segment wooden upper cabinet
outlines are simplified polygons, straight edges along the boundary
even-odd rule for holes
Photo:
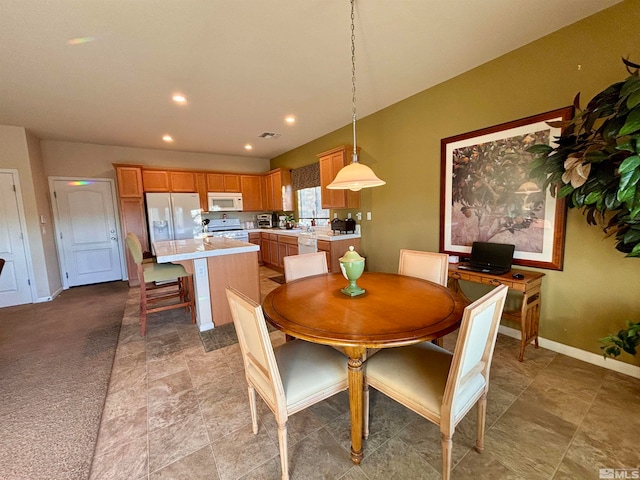
[[[243,196],[243,211],[256,211],[263,210],[263,197],[262,193],[263,187],[262,176],[258,175],[241,175],[240,180],[241,186],[240,190]]]
[[[115,165],[118,190],[118,196],[121,198],[139,198],[143,196],[143,185],[141,171],[141,166]]]
[[[280,168],[270,172],[265,175],[264,188],[265,186],[264,204],[266,210],[279,211],[293,211],[293,196],[290,170]]]
[[[142,175],[144,190],[146,192],[171,192],[169,172],[162,170],[143,170]]]
[[[207,176],[207,186],[209,192],[241,192],[241,179],[239,174],[208,173]]]
[[[170,187],[172,192],[179,192],[192,193],[197,192],[196,179],[194,172],[169,171],[170,183]]]
[[[351,160],[352,150],[352,146],[342,146],[317,155],[319,160],[322,202],[322,208],[359,208],[360,204],[360,192],[354,192],[350,190],[330,190],[326,188],[333,180],[341,168],[347,165]]]

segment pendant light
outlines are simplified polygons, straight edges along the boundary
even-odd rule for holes
[[[326,188],[330,189],[359,191],[364,188],[379,186],[384,185],[386,182],[377,177],[371,168],[358,162],[357,146],[356,141],[356,94],[355,71],[355,40],[354,17],[354,6],[355,0],[351,0],[351,33],[352,87],[352,117],[353,139],[353,150],[351,163],[341,169],[338,173],[333,181]]]

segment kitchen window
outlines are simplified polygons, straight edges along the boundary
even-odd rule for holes
[[[297,190],[297,197],[299,222],[307,225],[311,225],[311,219],[316,220],[317,225],[318,223],[326,224],[329,219],[330,211],[322,208],[321,193],[321,186],[313,187]]]
[[[292,181],[293,189],[296,193],[297,199],[298,221],[304,224],[311,225],[313,219],[324,225],[329,220],[330,210],[322,208],[320,180],[319,167],[319,163],[315,163],[292,170]]]

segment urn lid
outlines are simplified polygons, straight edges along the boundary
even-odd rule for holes
[[[341,262],[351,262],[364,261],[364,258],[359,255],[358,252],[355,251],[353,246],[349,246],[349,250],[344,254],[345,255],[338,260]]]

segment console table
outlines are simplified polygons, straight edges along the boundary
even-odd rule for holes
[[[449,288],[464,295],[457,281],[461,280],[493,286],[507,285],[509,289],[521,292],[523,296],[521,306],[519,310],[510,311],[505,309],[502,317],[519,322],[521,326],[521,344],[518,359],[523,362],[525,347],[533,341],[538,349],[538,331],[541,302],[541,286],[543,273],[513,269],[504,275],[497,275],[458,269],[458,264],[450,264],[448,273],[449,281]],[[513,274],[521,274],[524,278],[513,278]]]

